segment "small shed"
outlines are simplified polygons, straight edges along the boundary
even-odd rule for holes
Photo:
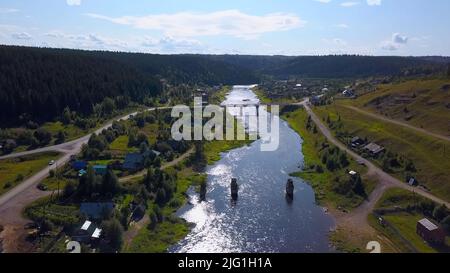
[[[370,153],[370,155],[375,156],[377,156],[383,152],[384,152],[385,148],[375,143],[370,143],[364,147],[364,150]]]
[[[432,222],[426,218],[423,219],[419,221],[418,222],[416,228],[416,233],[426,241],[429,243],[434,244],[440,245],[445,243],[445,239],[446,235],[445,231]]]
[[[93,168],[94,171],[96,175],[105,175],[107,172],[107,166],[105,165],[95,165]]]

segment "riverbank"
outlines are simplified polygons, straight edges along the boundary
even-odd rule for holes
[[[347,166],[329,170],[333,164],[324,159],[324,157],[329,157],[327,150],[333,149],[336,151],[334,146],[329,144],[324,137],[317,129],[313,123],[309,121],[308,115],[304,109],[300,108],[292,112],[286,113],[282,116],[288,123],[303,139],[302,150],[305,162],[304,170],[300,172],[292,174],[303,179],[313,187],[316,195],[316,201],[327,208],[326,210],[336,219],[336,230],[330,234],[330,238],[337,250],[345,252],[362,252],[365,248],[366,243],[374,238],[373,230],[365,230],[365,225],[361,225],[360,221],[364,222],[366,219],[358,217],[353,217],[353,211],[361,205],[365,199],[373,190],[376,184],[375,180],[366,174],[367,168],[358,164],[351,157],[347,156]],[[344,181],[350,181],[349,169],[361,175],[362,186],[364,190],[363,194],[348,187],[349,185]],[[351,189],[348,191],[339,192],[340,187]]]

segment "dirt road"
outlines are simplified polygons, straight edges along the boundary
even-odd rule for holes
[[[430,199],[439,204],[445,204],[449,208],[449,203],[421,189],[409,186],[408,184],[404,183],[388,174],[368,160],[353,151],[334,137],[330,130],[323,124],[321,120],[311,109],[309,105],[309,101],[306,100],[295,105],[302,105],[310,116],[313,121],[327,140],[344,151],[357,161],[362,162],[367,166],[368,170],[367,175],[378,182],[375,188],[367,199],[358,207],[353,210],[349,213],[344,213],[340,211],[333,211],[333,215],[335,215],[338,229],[344,230],[346,240],[359,243],[374,240],[379,241],[383,246],[391,251],[395,251],[396,247],[386,238],[377,234],[377,232],[372,228],[368,222],[368,216],[374,209],[376,204],[386,190],[393,187],[396,187],[411,191]]]
[[[450,143],[450,137],[448,136],[443,135],[431,132],[425,129],[419,128],[402,121],[390,119],[381,115],[376,114],[356,107],[348,105],[344,105],[342,106],[352,110],[367,116],[386,122],[410,129],[423,134],[440,139],[445,141],[449,141]]]

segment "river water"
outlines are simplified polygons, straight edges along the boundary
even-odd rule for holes
[[[198,195],[192,190],[188,191],[190,203],[178,211],[178,215],[195,225],[187,237],[168,250],[172,252],[215,253],[254,252],[277,253],[330,252],[334,251],[328,239],[328,233],[334,226],[334,221],[315,201],[314,193],[311,187],[299,179],[290,177],[290,173],[301,170],[303,165],[302,140],[299,135],[290,128],[286,122],[280,120],[280,145],[276,151],[268,152],[260,151],[261,140],[255,141],[249,146],[236,149],[222,154],[221,160],[206,168],[208,185],[206,201],[199,202]],[[250,104],[258,101],[257,96],[250,90],[250,86],[235,86],[222,105]],[[285,196],[285,188],[288,178],[293,178],[295,187],[294,200],[289,203]],[[230,195],[230,183],[232,178],[237,178],[239,186],[239,197],[237,202],[232,202]]]

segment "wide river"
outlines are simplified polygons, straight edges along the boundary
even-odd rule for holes
[[[328,239],[329,232],[334,226],[334,220],[320,207],[316,204],[314,193],[311,187],[299,179],[290,177],[290,173],[298,171],[303,167],[302,140],[298,134],[290,128],[286,122],[280,120],[280,145],[276,151],[264,152],[260,150],[261,140],[255,141],[249,146],[236,149],[222,154],[221,160],[212,165],[207,167],[208,183],[206,201],[199,202],[198,195],[192,189],[189,193],[190,203],[179,210],[178,215],[195,225],[187,237],[168,250],[172,252],[213,252],[226,253],[243,252],[247,253],[256,252],[287,252],[291,253],[302,252],[334,252]],[[259,102],[257,96],[250,90],[250,86],[235,86],[227,97],[223,104],[227,105],[246,104],[253,102]],[[285,196],[286,181],[290,178],[294,180],[295,190],[293,202],[288,202]],[[239,189],[239,197],[236,203],[231,202],[230,191],[230,183],[232,178],[237,178]]]

